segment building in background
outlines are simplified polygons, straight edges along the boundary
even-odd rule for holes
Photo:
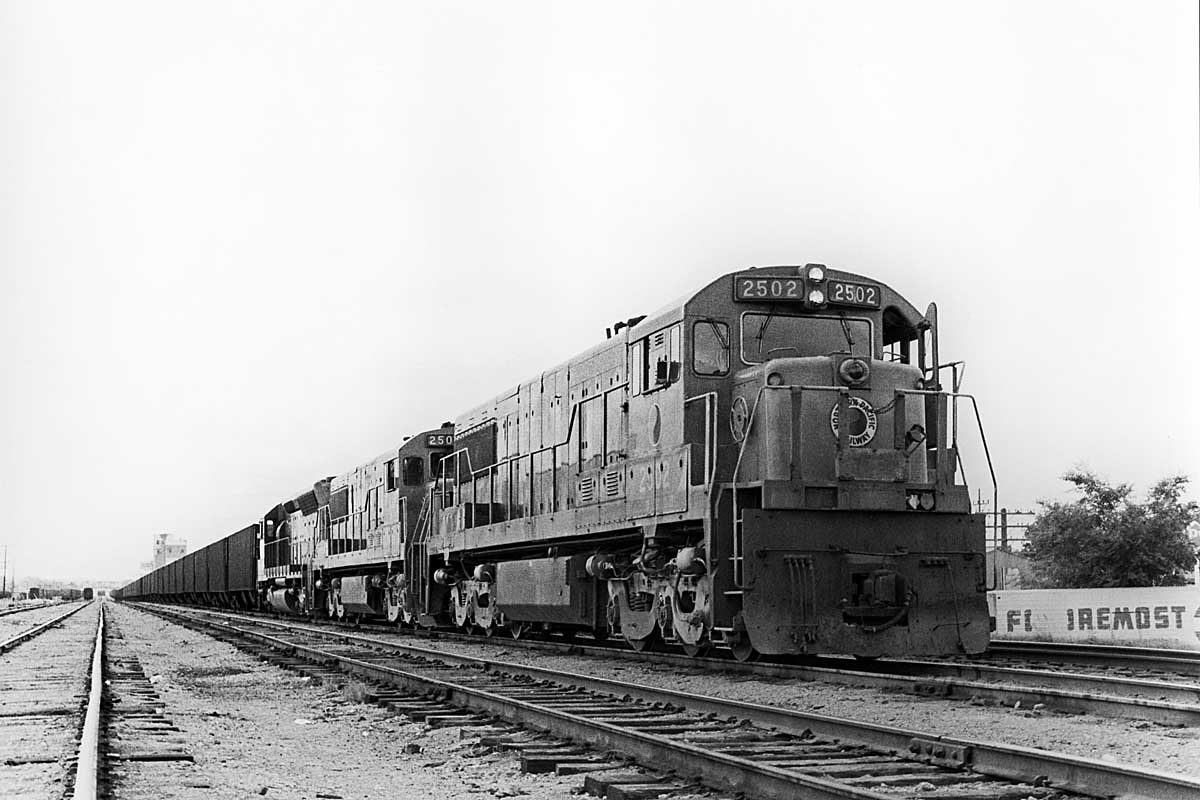
[[[187,540],[165,533],[154,536],[153,553],[153,561],[149,569],[157,569],[187,554]]]

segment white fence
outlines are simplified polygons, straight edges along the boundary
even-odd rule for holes
[[[1067,590],[1005,590],[989,592],[989,607],[997,623],[992,638],[1113,644],[1200,650],[1200,590],[1195,586],[1177,587],[1083,589]]]

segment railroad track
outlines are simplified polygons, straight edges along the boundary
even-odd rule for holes
[[[49,605],[37,604],[27,604],[29,605],[11,606],[0,611],[0,617],[10,616],[49,607]]]
[[[89,601],[36,625],[0,644],[0,797],[88,799],[114,796],[113,785],[143,762],[190,761],[183,743],[169,734],[175,728],[165,716],[150,681],[106,619],[102,602]],[[149,797],[163,797],[171,783],[149,781],[143,775],[138,782],[152,787]]]
[[[1003,640],[993,640],[989,646],[988,655],[993,657],[1018,659],[1024,663],[1041,663],[1064,667],[1076,665],[1093,665],[1105,668],[1119,668],[1139,673],[1159,675],[1178,675],[1200,677],[1200,651],[1106,645]]]
[[[982,798],[1062,798],[1076,796],[1187,798],[1200,797],[1200,780],[1019,747],[964,740],[617,681],[447,653],[401,642],[307,625],[205,611],[142,606],[155,614],[222,638],[274,662],[324,680],[344,680],[347,674],[373,686],[371,697],[397,711],[437,724],[452,724],[483,728],[483,743],[520,749],[527,768],[601,772],[589,777],[589,785],[611,797],[647,797],[700,786],[765,798]],[[652,775],[622,773],[612,751],[658,771]],[[495,719],[526,731],[492,730]]]
[[[834,657],[813,657],[783,661],[742,662],[716,655],[698,658],[674,652],[632,651],[619,642],[600,643],[589,640],[555,641],[548,639],[525,639],[491,638],[442,631],[424,636],[465,640],[478,645],[488,642],[564,654],[592,655],[611,658],[615,653],[624,659],[676,667],[855,686],[992,705],[1148,721],[1168,726],[1200,726],[1200,685],[1192,682],[1145,680],[1117,674],[1088,674],[1064,670],[1034,669],[997,665],[986,660],[924,661],[907,659],[863,661]],[[341,630],[376,631],[385,635],[397,635],[396,626],[321,622]],[[278,619],[260,612],[240,612],[265,619]]]
[[[58,608],[51,618],[31,626],[0,643],[0,797],[57,798],[75,784],[79,737],[91,682],[91,662],[98,629],[99,606],[93,603],[76,606],[65,612]]]

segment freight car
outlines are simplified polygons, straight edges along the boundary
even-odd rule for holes
[[[971,513],[958,450],[959,400],[957,370],[943,388],[935,305],[923,314],[889,287],[868,277],[811,265],[761,268],[730,274],[651,315],[617,322],[600,345],[340,476],[326,478],[272,508],[257,525],[257,551],[223,554],[228,571],[256,569],[256,593],[216,591],[197,574],[176,562],[126,587],[121,595],[212,602],[231,596],[287,613],[385,616],[392,621],[525,633],[529,630],[621,635],[638,650],[664,638],[693,654],[715,643],[737,655],[833,652],[864,656],[980,652],[988,644],[983,519]]]

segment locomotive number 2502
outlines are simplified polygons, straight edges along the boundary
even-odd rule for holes
[[[737,277],[735,281],[735,300],[804,300],[802,280],[795,278],[755,278]]]
[[[803,302],[806,298],[804,279],[799,278],[736,276],[734,283],[734,301],[750,301],[771,302],[784,301]],[[819,305],[827,302],[831,304],[876,308],[880,307],[880,291],[877,285],[831,280],[823,288],[824,299],[815,300]]]
[[[880,304],[878,287],[870,285],[837,281],[831,281],[829,285],[828,302],[836,304],[860,306],[878,308]]]

